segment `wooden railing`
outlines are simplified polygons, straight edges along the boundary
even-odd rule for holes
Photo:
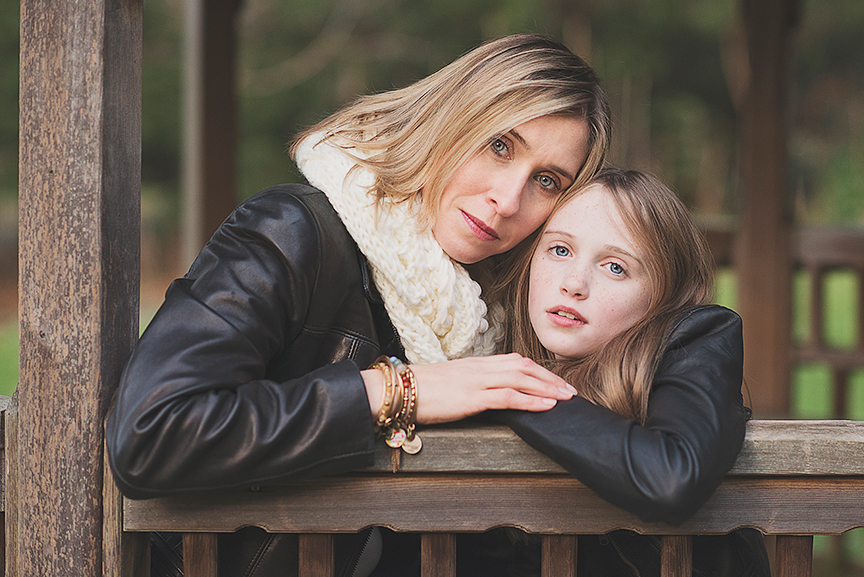
[[[793,264],[797,272],[806,272],[810,286],[808,303],[809,321],[808,339],[802,343],[793,343],[789,357],[793,366],[808,363],[820,363],[829,366],[832,377],[833,399],[832,417],[839,419],[850,417],[846,401],[850,374],[857,369],[864,369],[864,232],[859,229],[817,228],[797,228],[792,248]],[[854,346],[847,348],[838,348],[825,341],[825,288],[828,275],[837,271],[847,271],[853,275],[857,292],[849,314],[854,315],[858,331]],[[710,227],[706,234],[719,267],[732,267],[734,263],[734,231]]]
[[[683,524],[647,523],[603,500],[546,457],[527,446],[506,427],[450,427],[424,430],[424,450],[412,457],[379,445],[374,467],[354,474],[299,481],[277,488],[144,500],[123,499],[122,522],[126,532],[171,531],[183,533],[188,577],[216,577],[216,533],[233,531],[244,526],[259,526],[269,531],[300,534],[300,576],[333,576],[332,534],[379,526],[422,534],[422,577],[455,576],[455,533],[482,531],[501,526],[512,526],[543,536],[541,575],[559,577],[576,576],[576,534],[601,534],[621,528],[663,537],[662,577],[690,575],[691,535],[722,534],[741,527],[753,527],[768,535],[776,535],[776,575],[783,577],[811,575],[813,534],[838,534],[864,525],[864,422],[838,421],[750,421],[744,445],[734,467],[708,502]]]

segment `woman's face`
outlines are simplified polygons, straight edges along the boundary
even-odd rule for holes
[[[559,194],[571,185],[588,154],[588,126],[585,119],[550,115],[531,120],[492,140],[487,147],[460,167],[443,191],[432,231],[436,239],[446,254],[458,262],[470,264],[509,250],[538,228],[549,215]]]
[[[648,310],[651,294],[651,287],[643,248],[628,231],[618,209],[603,185],[593,184],[574,197],[551,218],[540,238],[531,262],[528,307],[531,324],[541,343],[558,358],[580,358],[597,351],[615,336],[638,322]]]

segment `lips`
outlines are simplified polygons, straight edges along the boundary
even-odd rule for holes
[[[495,229],[486,225],[486,223],[463,211],[460,211],[464,219],[477,238],[486,241],[497,240],[499,237]]]
[[[587,321],[574,310],[567,307],[556,307],[547,311],[547,314],[554,323],[560,326],[569,327],[587,325]]]

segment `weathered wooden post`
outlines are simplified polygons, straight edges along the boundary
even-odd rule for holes
[[[797,14],[798,0],[742,0],[749,66],[747,85],[740,113],[741,139],[741,175],[742,207],[736,266],[738,277],[738,309],[744,319],[745,370],[754,409],[760,418],[788,415],[790,386],[792,257],[791,252],[792,217],[788,194],[786,137],[787,115],[786,101],[790,36]]]
[[[103,470],[103,420],[124,363],[137,337],[139,290],[142,0],[21,0],[19,207],[19,282],[20,378],[12,418],[14,447],[7,447],[11,485],[7,494],[7,566],[11,575],[96,577],[121,574],[123,562],[139,568],[147,562],[131,558],[147,550],[122,545],[115,516],[103,523],[103,513],[116,514],[120,500]]]

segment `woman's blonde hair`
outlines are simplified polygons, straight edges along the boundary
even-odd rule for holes
[[[607,99],[593,70],[581,59],[561,44],[547,37],[533,34],[520,34],[489,41],[435,73],[405,88],[362,97],[296,137],[291,150],[292,158],[299,142],[312,133],[321,132],[351,153],[352,148],[358,151],[358,163],[371,170],[376,177],[374,193],[379,201],[385,198],[398,202],[411,198],[422,190],[421,225],[428,226],[435,220],[441,193],[458,168],[495,138],[525,122],[546,115],[560,115],[586,119],[589,130],[588,155],[573,186],[581,186],[601,167],[611,140],[611,123]]]
[[[601,184],[615,203],[629,232],[644,250],[644,259],[650,282],[651,297],[648,309],[642,319],[632,327],[616,336],[599,351],[581,359],[558,360],[543,347],[533,330],[528,313],[530,266],[540,238],[539,233],[515,249],[514,258],[508,259],[496,289],[499,300],[507,299],[505,350],[515,351],[542,364],[574,385],[582,397],[642,423],[645,421],[651,385],[673,322],[688,308],[708,303],[713,294],[714,262],[705,237],[694,224],[688,210],[673,192],[655,177],[635,171],[608,168],[601,171],[589,184]],[[556,211],[563,205],[565,201],[556,205]]]

